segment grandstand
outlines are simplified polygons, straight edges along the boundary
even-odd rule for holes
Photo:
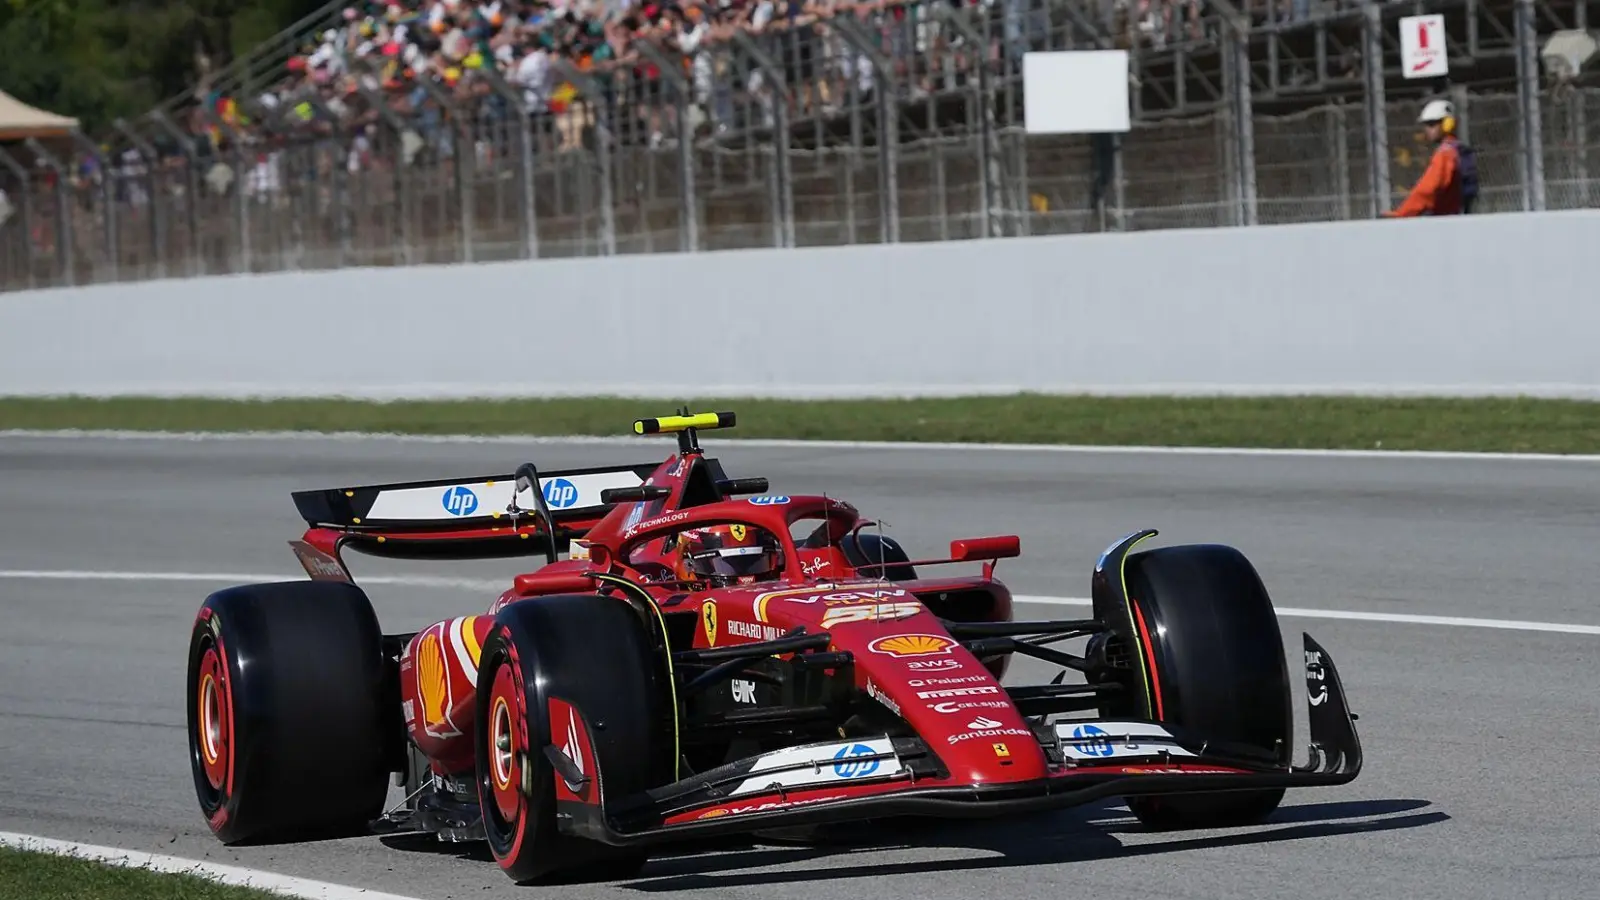
[[[1328,0],[842,0],[569,0],[337,0],[180,96],[100,137],[7,146],[0,153],[0,283],[5,289],[209,274],[760,247],[788,247],[1370,218],[1393,205],[1427,162],[1413,120],[1424,98],[1447,92],[1462,113],[1464,137],[1479,150],[1483,212],[1590,207],[1598,197],[1600,97],[1585,69],[1587,0],[1431,0],[1406,4]],[[1125,135],[1039,136],[1023,129],[1021,59],[1027,50],[1122,49],[1129,51],[1133,130]],[[1399,71],[1398,18],[1431,11],[1446,15],[1450,76],[1408,81]],[[1552,72],[1547,45],[1580,65]]]

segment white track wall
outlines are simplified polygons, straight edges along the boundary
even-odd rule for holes
[[[1600,211],[1573,212],[776,251],[748,251],[174,280],[0,295],[0,395],[91,394],[417,397],[606,394],[675,398],[712,395],[843,396],[1013,392],[1180,393],[1402,393],[1600,396],[1600,295],[1592,281],[1600,251]]]

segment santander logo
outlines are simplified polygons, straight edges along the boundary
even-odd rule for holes
[[[980,716],[967,724],[967,728],[976,731],[996,729],[1002,727],[1002,723],[988,718],[984,716]]]

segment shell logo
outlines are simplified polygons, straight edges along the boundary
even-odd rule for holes
[[[920,634],[902,634],[876,639],[868,645],[869,649],[875,652],[897,657],[905,657],[939,655],[948,655],[956,643],[951,639],[934,635]]]
[[[422,701],[424,725],[436,727],[443,724],[448,690],[446,665],[437,631],[430,631],[421,641],[418,651],[418,689]]]

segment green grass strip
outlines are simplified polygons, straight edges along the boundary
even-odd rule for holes
[[[251,401],[172,399],[0,398],[0,429],[100,429],[190,431],[280,430],[428,434],[626,435],[636,417],[672,414],[681,402],[695,411],[733,410],[739,414],[739,427],[707,439],[769,438],[1117,445],[1600,453],[1600,402],[1521,398],[1491,399],[1307,397],[1101,397],[1022,394],[996,397],[806,401],[726,398],[688,398],[676,402],[608,397],[531,400],[405,401],[379,403],[336,399]]]
[[[79,858],[0,847],[0,900],[283,900],[284,895],[258,890],[227,886],[202,876],[163,874],[144,869],[115,866]]]

